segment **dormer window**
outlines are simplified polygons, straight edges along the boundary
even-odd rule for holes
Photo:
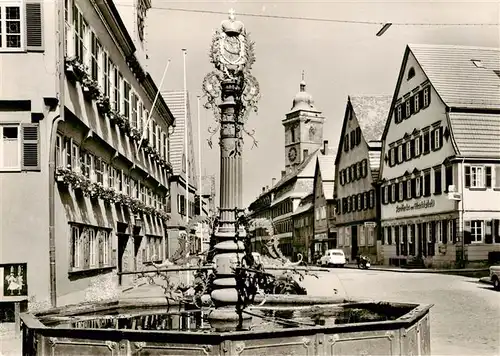
[[[146,6],[143,0],[139,0],[137,3],[137,25],[138,35],[141,42],[145,41],[144,40],[144,28],[146,13]]]
[[[484,68],[484,65],[481,60],[475,59],[471,59],[472,63],[478,68]]]
[[[408,75],[407,80],[408,80],[412,79],[415,75],[415,69],[412,67],[411,67],[408,72]]]

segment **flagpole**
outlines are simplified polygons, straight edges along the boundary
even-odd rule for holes
[[[148,131],[150,121],[158,98],[167,72],[171,61],[169,58],[168,60],[165,68],[160,82],[160,86],[159,86],[156,94],[150,111],[147,119],[143,128],[143,132],[142,133],[141,138],[138,144],[138,148],[140,148],[143,140]]]
[[[186,231],[187,245],[189,249],[187,252],[189,256],[191,247],[189,233],[190,235],[189,226],[189,176],[188,143],[188,138],[187,105],[187,89],[186,66],[186,61],[187,49],[182,49],[183,55],[183,75],[184,97],[184,144],[185,164],[186,172],[185,176],[186,180],[185,191],[185,209]],[[187,271],[187,284],[190,285],[190,271]],[[189,268],[189,261],[187,264]]]
[[[186,186],[185,190],[186,190],[185,200],[186,216],[185,214],[187,224],[189,221],[189,207],[188,203],[189,193],[189,169],[188,162],[189,164],[188,155],[188,134],[187,129],[188,131],[187,112],[187,88],[186,65],[186,60],[187,50],[182,48],[183,54],[183,69],[184,91],[184,150],[185,160],[186,176],[185,174],[186,182]]]
[[[198,94],[197,99],[197,117],[198,151],[198,166],[199,170],[198,183],[199,207],[199,215],[201,216],[203,215],[202,204],[202,179],[201,172],[202,168],[201,147],[201,139],[200,116],[200,97]],[[201,238],[200,245],[200,253],[204,252],[203,251],[203,232],[204,224],[199,224]]]

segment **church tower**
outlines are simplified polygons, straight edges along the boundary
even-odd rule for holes
[[[319,110],[314,105],[314,101],[311,95],[306,92],[306,84],[304,80],[304,73],[302,73],[302,80],[300,84],[300,90],[295,96],[291,110],[282,121],[285,131],[285,166],[287,173],[295,169],[308,155],[321,148],[323,144],[323,126],[325,118]]]

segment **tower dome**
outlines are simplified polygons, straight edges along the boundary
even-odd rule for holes
[[[294,112],[299,110],[318,111],[314,105],[314,101],[312,95],[306,92],[306,83],[302,75],[302,80],[300,83],[300,90],[295,96],[293,100],[293,104],[291,112]]]

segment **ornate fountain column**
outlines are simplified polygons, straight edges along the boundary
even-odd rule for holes
[[[242,203],[242,157],[244,124],[251,109],[256,110],[256,103],[259,97],[258,83],[250,73],[250,68],[254,61],[253,44],[249,39],[243,24],[239,21],[235,21],[234,12],[230,11],[229,20],[223,21],[220,29],[214,33],[210,57],[216,69],[205,77],[203,87],[207,100],[206,108],[212,108],[220,131],[220,207],[219,224],[215,234],[215,278],[211,295],[215,308],[209,316],[211,326],[220,331],[224,331],[249,328],[250,315],[237,313],[238,296],[234,269],[240,262],[244,253],[244,239],[246,235],[244,227],[237,224],[238,217],[244,210]],[[218,130],[212,130],[213,135]]]

